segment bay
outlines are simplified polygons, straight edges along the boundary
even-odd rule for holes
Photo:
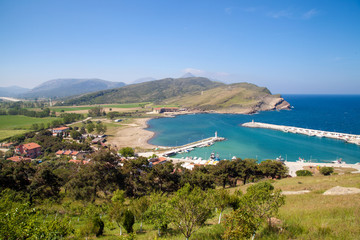
[[[355,163],[360,162],[360,146],[333,139],[313,137],[266,129],[255,129],[242,127],[241,124],[252,120],[267,123],[346,133],[360,134],[360,95],[284,95],[285,99],[294,107],[290,110],[261,112],[253,115],[221,114],[203,114],[181,115],[174,118],[165,118],[153,119],[148,122],[149,126],[148,130],[155,132],[155,136],[148,142],[152,144],[162,146],[178,146],[212,136],[217,131],[219,136],[226,137],[226,141],[215,143],[212,147],[197,148],[189,153],[176,155],[176,157],[196,156],[207,160],[212,152],[219,154],[221,159],[228,159],[234,156],[242,158],[253,158],[262,161],[266,159],[274,159],[281,155],[289,161],[296,161],[299,157],[316,162],[328,162],[341,158],[348,163]]]

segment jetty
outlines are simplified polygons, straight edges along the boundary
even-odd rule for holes
[[[333,132],[318,130],[302,128],[289,126],[270,124],[251,121],[253,122],[249,122],[242,124],[243,127],[256,128],[270,129],[275,130],[292,133],[296,134],[300,134],[310,136],[323,137],[341,140],[346,141],[344,142],[360,145],[360,135],[351,134],[345,133]]]
[[[213,145],[216,142],[225,140],[225,138],[217,136],[217,132],[215,132],[215,136],[213,137],[207,138],[194,142],[188,143],[188,144],[176,147],[162,154],[162,155],[166,157],[174,155],[178,153],[188,152],[192,150],[197,147],[205,147]]]

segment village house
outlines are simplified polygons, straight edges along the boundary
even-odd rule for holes
[[[154,158],[149,160],[149,163],[150,167],[154,166],[158,164],[162,164],[167,162],[167,158],[163,157],[158,157],[160,158]]]
[[[31,158],[24,157],[20,156],[14,156],[6,159],[9,160],[16,162],[24,161],[29,162],[31,161]]]
[[[70,157],[74,160],[81,160],[85,159],[85,155],[89,154],[86,152],[80,151],[64,150],[60,150],[56,152],[56,156],[59,157],[65,156]]]
[[[6,143],[0,143],[0,147],[5,148],[9,148],[13,146],[15,144],[13,142],[10,142]]]
[[[69,127],[60,127],[58,128],[53,128],[52,131],[53,135],[56,135],[60,133],[63,133],[69,130]]]
[[[15,153],[21,155],[25,155],[23,156],[28,157],[33,159],[41,155],[41,146],[36,143],[35,143],[31,142],[33,143],[22,144],[18,146],[15,147]]]

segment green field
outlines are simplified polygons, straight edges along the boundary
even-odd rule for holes
[[[74,106],[54,107],[50,108],[51,110],[56,112],[60,112],[63,110],[64,112],[69,111],[90,110],[89,109],[99,106],[105,108],[134,108],[141,107],[141,105],[150,104],[147,102],[143,102],[145,103],[138,103],[120,104],[109,104],[101,105],[83,106]]]
[[[19,134],[26,132],[30,129],[31,125],[36,123],[39,124],[43,123],[46,124],[54,120],[54,118],[36,118],[19,115],[1,115],[0,118],[0,140]]]

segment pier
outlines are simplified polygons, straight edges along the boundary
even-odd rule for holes
[[[162,154],[164,156],[170,156],[174,155],[178,153],[184,152],[188,152],[192,150],[197,147],[205,147],[213,145],[216,142],[225,140],[225,138],[217,136],[217,132],[215,132],[215,136],[213,137],[208,138],[204,139],[194,142],[186,144],[187,145],[178,146]]]
[[[341,140],[346,141],[344,142],[360,145],[360,135],[351,134],[343,133],[333,132],[318,130],[302,128],[280,125],[271,124],[256,122],[252,121],[247,123],[242,124],[243,127],[269,129],[298,134],[301,134],[309,136],[323,137]]]

